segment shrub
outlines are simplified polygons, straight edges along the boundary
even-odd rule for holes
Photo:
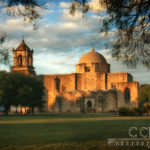
[[[143,115],[141,114],[145,113],[145,109],[141,108],[133,108],[134,115]]]
[[[138,116],[143,114],[143,110],[138,108],[134,108],[130,109],[126,107],[120,107],[119,110],[119,115],[124,116]]]
[[[119,115],[123,116],[127,116],[131,113],[130,112],[129,108],[125,107],[120,107],[118,111],[119,113]]]

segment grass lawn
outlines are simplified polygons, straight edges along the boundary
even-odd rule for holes
[[[0,116],[0,149],[39,149],[62,150],[60,149],[67,150],[65,149],[72,150],[76,149],[81,150],[86,150],[91,149],[89,150],[107,149],[128,149],[126,147],[111,147],[106,145],[107,138],[129,138],[128,133],[128,129],[133,126],[140,127],[150,127],[150,117],[120,117],[114,114],[107,113],[99,114],[46,114],[30,116],[16,116],[12,115],[8,116]],[[129,149],[146,149],[146,147],[130,147]]]

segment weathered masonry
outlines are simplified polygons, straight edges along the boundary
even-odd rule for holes
[[[44,110],[51,112],[103,112],[114,111],[123,106],[132,107],[137,107],[138,103],[137,99],[138,95],[139,83],[133,80],[132,75],[126,72],[112,73],[110,71],[110,64],[108,64],[105,58],[99,53],[92,49],[91,51],[85,54],[80,58],[79,62],[76,66],[76,73],[68,74],[56,74],[42,75],[42,79],[44,83],[45,89],[45,94],[44,98],[46,103]],[[31,75],[35,74],[33,63],[33,51],[27,46],[23,40],[22,42],[16,50],[13,50],[14,58],[14,64],[11,71],[15,71]]]

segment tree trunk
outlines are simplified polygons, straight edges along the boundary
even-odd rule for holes
[[[9,105],[5,105],[4,108],[4,114],[7,115],[8,115],[8,114],[10,107]]]
[[[22,105],[21,107],[20,114],[22,114]]]
[[[27,110],[25,106],[25,116],[27,114]]]
[[[18,114],[18,109],[17,111],[18,106],[16,106],[16,112],[14,113]]]
[[[32,114],[34,114],[34,107],[32,107]]]

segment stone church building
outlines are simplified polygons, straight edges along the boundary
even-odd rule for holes
[[[43,81],[45,88],[45,94],[43,98],[46,102],[45,105],[44,110],[50,112],[101,112],[116,111],[120,107],[124,106],[131,107],[138,107],[138,97],[139,83],[133,80],[133,76],[127,72],[123,72],[111,73],[110,70],[110,64],[108,64],[105,58],[99,53],[93,49],[85,54],[80,58],[78,63],[76,66],[76,72],[69,74],[55,74],[43,75],[39,77]],[[36,75],[34,70],[33,63],[33,50],[30,49],[23,40],[17,49],[13,49],[13,65],[11,71],[14,72],[18,72],[33,76]]]

